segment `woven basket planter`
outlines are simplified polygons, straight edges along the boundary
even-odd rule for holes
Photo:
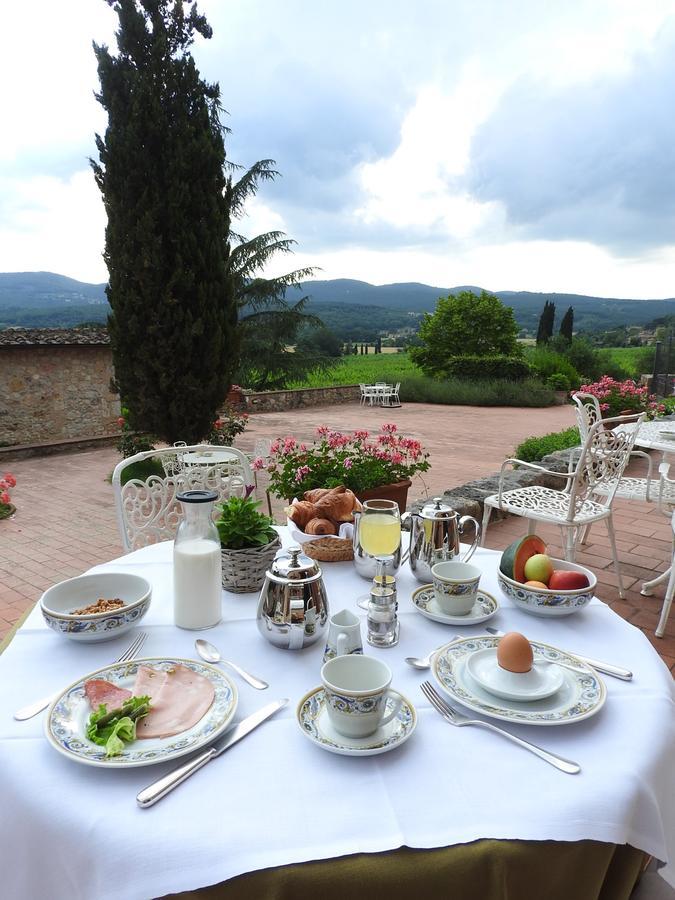
[[[221,548],[222,572],[222,585],[225,590],[237,593],[244,593],[258,591],[262,587],[266,573],[282,543],[278,535],[273,541],[261,547],[241,549],[237,550]]]

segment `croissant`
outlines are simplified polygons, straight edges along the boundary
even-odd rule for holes
[[[327,518],[314,517],[305,525],[305,533],[316,535],[336,535],[338,530],[335,524]]]
[[[359,502],[351,490],[341,487],[319,499],[314,505],[317,515],[326,517],[338,523],[343,522],[349,522],[353,521],[353,512],[361,508]]]
[[[319,488],[304,492],[304,500],[308,501],[312,503],[316,503],[319,499],[328,494],[332,492],[332,489],[324,488]]]
[[[297,501],[285,509],[287,515],[303,532],[307,523],[318,515],[315,507],[311,502],[304,501]]]

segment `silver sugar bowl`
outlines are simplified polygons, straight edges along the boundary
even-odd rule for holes
[[[328,628],[329,606],[321,569],[316,561],[303,555],[299,545],[292,545],[277,555],[266,575],[259,599],[257,611],[257,625],[261,634],[274,645],[285,649],[298,650],[311,645],[322,638]]]

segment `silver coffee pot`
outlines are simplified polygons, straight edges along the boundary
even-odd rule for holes
[[[466,515],[462,517],[439,497],[424,505],[420,512],[405,513],[405,518],[409,520],[411,533],[409,549],[411,569],[418,581],[427,584],[432,582],[431,568],[438,562],[455,559],[465,562],[469,560],[478,545],[480,534],[480,525],[473,517]],[[474,540],[469,549],[460,560],[460,538],[467,523],[472,523],[475,530]]]
[[[277,555],[266,575],[259,599],[257,611],[257,625],[261,634],[274,645],[285,649],[298,650],[314,643],[323,636],[328,627],[329,609],[327,596],[321,570],[317,562],[302,554],[300,545],[292,545]]]

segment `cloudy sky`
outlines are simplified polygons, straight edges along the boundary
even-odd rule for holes
[[[219,81],[229,126],[228,157],[245,165],[262,158],[274,158],[282,177],[262,189],[239,228],[250,234],[278,227],[298,242],[293,266],[316,265],[322,278],[350,277],[377,283],[417,281],[444,287],[472,283],[494,290],[566,291],[620,297],[675,297],[675,119],[672,102],[675,73],[675,0],[387,0],[201,0],[199,6],[215,29],[212,41],[196,43],[193,53],[205,78]],[[106,117],[93,97],[98,82],[91,42],[114,44],[115,16],[103,0],[30,0],[29,4],[4,3],[0,98],[0,271],[49,270],[91,282],[108,278],[101,256],[106,217],[86,159],[95,154],[94,133],[105,131]]]

